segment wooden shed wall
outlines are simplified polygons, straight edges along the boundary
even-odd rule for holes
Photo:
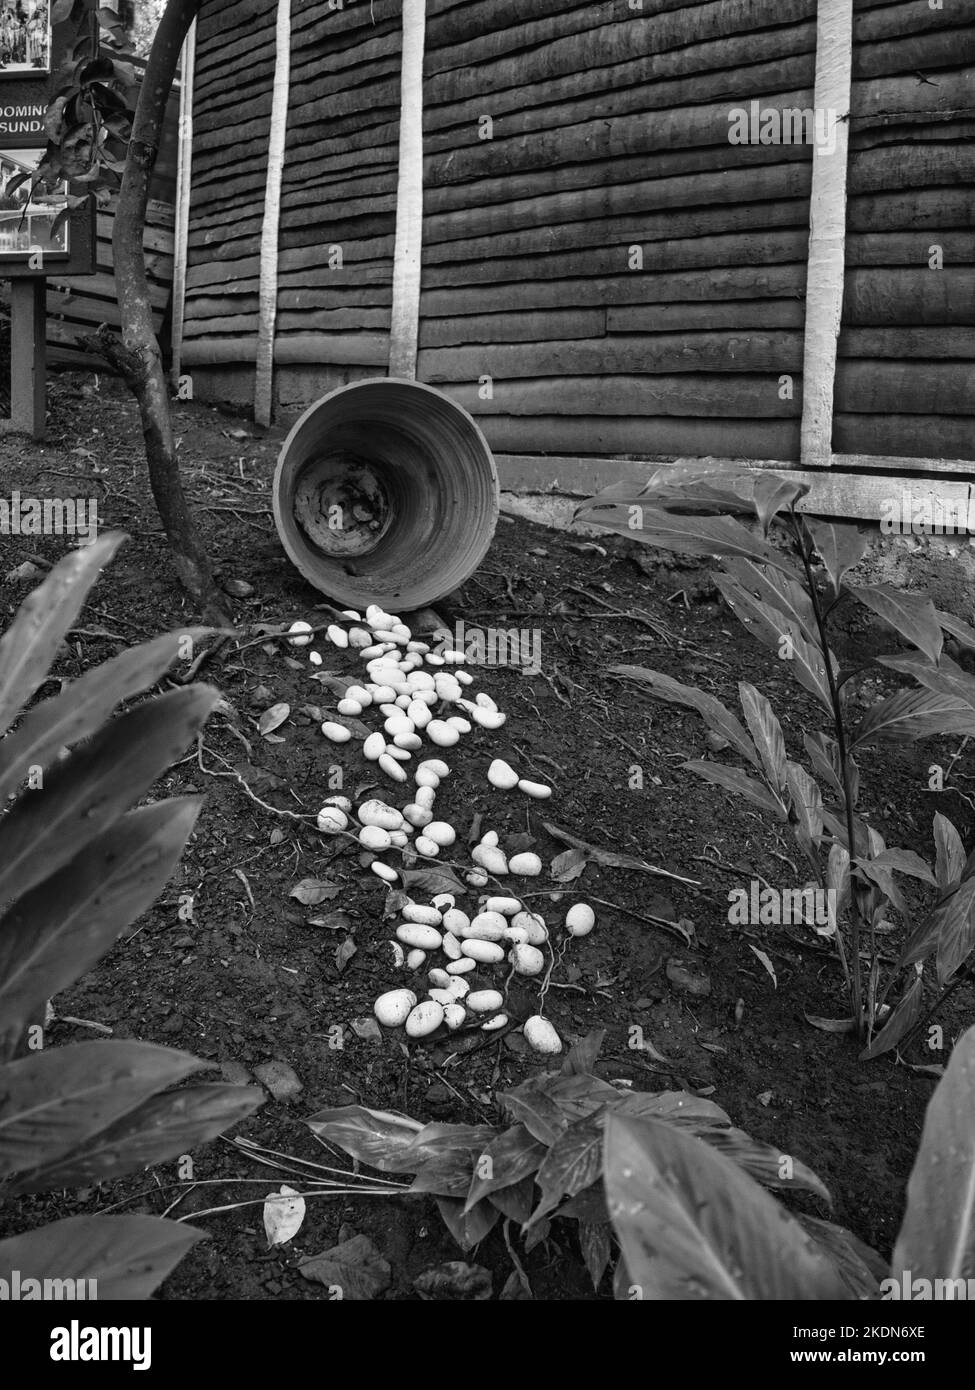
[[[975,5],[946,3],[941,10],[915,4],[854,0],[856,14],[848,201],[847,276],[835,398],[834,449],[842,453],[916,457],[975,458],[975,64]],[[931,268],[937,247],[943,254],[943,269]]]
[[[425,216],[418,378],[445,387],[474,412],[498,451],[634,454],[733,451],[778,458],[798,458],[804,290],[811,156],[809,147],[733,147],[729,142],[728,107],[759,97],[765,104],[810,104],[815,50],[814,0],[715,0],[693,4],[646,0],[642,14],[611,1],[535,0],[529,8],[513,0],[429,0],[424,78]],[[286,363],[314,360],[375,372],[385,370],[388,353],[400,87],[401,9],[398,0],[349,5],[342,11],[298,0],[293,11],[292,90],[283,193],[276,357],[285,401]],[[253,361],[257,326],[258,250],[273,57],[273,3],[247,0],[209,12],[199,29],[185,359],[189,366]],[[342,246],[342,268],[328,268],[328,247]],[[783,400],[778,377],[794,374],[793,396]],[[643,270],[628,269],[633,245],[643,249]],[[478,138],[483,115],[493,120],[493,139]],[[493,399],[482,400],[478,380],[493,379]],[[247,16],[247,40],[234,37]]]
[[[335,11],[325,0],[294,0],[291,93],[282,193],[276,359],[283,363],[331,363],[384,371],[387,363],[397,154],[401,20],[399,4],[376,4],[374,20],[366,3]],[[198,29],[193,168],[184,349],[186,364],[254,362],[257,329],[259,254],[274,57],[275,4],[265,0],[207,7]]]
[[[691,4],[654,0],[638,12],[616,4],[538,0],[530,7],[502,2],[453,7],[441,17],[443,42],[429,51],[426,135],[428,187],[419,376],[448,389],[480,418],[491,445],[500,451],[598,455],[732,453],[787,459],[798,458],[804,287],[811,149],[730,145],[728,108],[739,105],[809,104],[814,74],[814,0]],[[478,139],[478,116],[491,117],[493,139]],[[778,389],[783,372],[796,377],[791,400]],[[490,376],[494,398],[483,401],[477,381]],[[634,246],[642,252],[642,268],[631,268]]]
[[[475,414],[498,453],[617,457],[705,455],[798,460],[812,150],[808,145],[732,145],[728,138],[731,107],[806,108],[814,103],[816,0],[643,0],[641,11],[609,0],[428,0],[424,81],[424,237],[418,377],[448,390]],[[838,453],[970,458],[972,312],[975,246],[972,66],[975,19],[958,3],[934,9],[916,0],[856,0],[846,285],[833,443]],[[292,0],[292,80],[282,206],[276,348],[279,405],[303,405],[337,382],[387,370],[400,90],[401,0]],[[211,0],[200,22],[184,361],[195,371],[233,366],[252,380],[257,334],[259,250],[274,53],[275,0]],[[927,270],[928,247],[944,245],[946,270]],[[631,247],[642,247],[643,268],[630,269]],[[483,117],[492,120],[491,140],[480,138]]]

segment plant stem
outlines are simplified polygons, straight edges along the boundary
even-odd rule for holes
[[[856,1023],[858,1038],[862,1040],[864,1032],[864,1015],[862,973],[860,955],[861,915],[853,872],[853,862],[856,852],[853,797],[849,774],[846,735],[836,677],[833,669],[821,597],[816,587],[807,551],[794,509],[790,506],[790,520],[799,555],[806,577],[806,583],[815,616],[829,689],[834,729],[839,753],[841,777],[843,785],[850,865],[851,891],[850,987],[853,1016]],[[838,946],[841,940],[838,926],[837,931]]]

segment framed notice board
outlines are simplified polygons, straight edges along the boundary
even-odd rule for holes
[[[95,272],[95,218],[93,198],[76,210],[52,236],[53,224],[68,192],[68,187],[32,198],[28,180],[8,194],[6,186],[24,172],[32,172],[37,166],[47,141],[43,117],[49,101],[52,76],[69,55],[78,36],[69,22],[51,24],[51,0],[0,0],[0,280],[43,275],[79,275]],[[71,190],[82,193],[83,185]]]

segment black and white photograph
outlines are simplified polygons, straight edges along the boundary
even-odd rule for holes
[[[0,101],[3,97],[2,78],[7,74],[25,74],[48,71],[50,67],[51,26],[50,7],[51,0],[0,0]]]
[[[43,155],[42,149],[0,149],[0,267],[5,256],[64,255],[68,253],[69,223],[63,218],[56,224],[66,204],[67,190],[63,185],[61,191],[48,193],[34,185],[34,174]]]
[[[241,0],[57,0],[51,80],[36,150],[0,149],[0,1300],[16,1301],[42,1364],[119,1362],[172,1384],[206,1343],[224,1374],[304,1374],[325,1333],[358,1350],[356,1316],[371,1319],[377,1363],[397,1345],[387,1306],[444,1303],[669,1303],[664,1346],[712,1374],[842,1366],[948,1371],[965,1356],[963,1303],[975,1298],[975,4],[966,0]],[[4,0],[0,120],[28,120],[2,73],[31,61],[32,0]],[[48,139],[44,165],[64,187],[47,202],[16,182]]]

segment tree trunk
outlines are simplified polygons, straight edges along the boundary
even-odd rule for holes
[[[100,334],[99,349],[124,376],[138,401],[144,434],[150,485],[170,546],[177,576],[206,621],[224,627],[230,622],[228,608],[214,581],[210,563],[182,489],[173,433],[170,400],[155,330],[144,261],[143,240],[151,174],[158,151],[168,99],[185,37],[203,0],[169,0],[156,34],[141,85],[115,217],[113,235],[115,279],[122,326],[122,343]]]

